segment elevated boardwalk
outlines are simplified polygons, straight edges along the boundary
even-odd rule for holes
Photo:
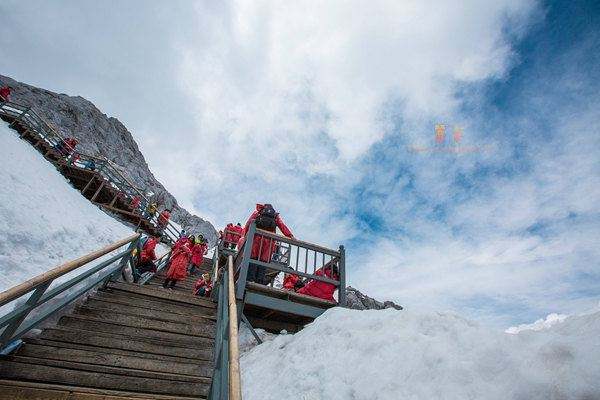
[[[79,159],[76,163],[68,155],[62,154],[57,150],[57,144],[65,140],[62,136],[48,125],[32,108],[10,102],[1,102],[0,107],[0,118],[9,123],[22,139],[28,142],[61,172],[82,195],[101,208],[138,227],[150,235],[157,236],[162,236],[165,241],[174,243],[180,232],[170,224],[164,232],[159,229],[153,216],[143,215],[139,209],[134,209],[131,205],[132,197],[137,196],[148,204],[149,200],[145,198],[144,193],[134,185],[117,169],[107,160],[77,152]]]
[[[0,317],[0,328],[4,328],[0,337],[2,353],[0,357],[0,399],[195,399],[207,397],[213,372],[217,305],[209,299],[193,296],[190,286],[195,277],[191,277],[177,290],[162,289],[160,274],[149,280],[157,284],[143,285],[119,281],[125,267],[136,263],[132,250],[137,248],[140,235],[136,234],[104,248],[59,266],[0,294],[0,307],[13,302],[14,310]],[[91,268],[87,268],[78,275],[50,288],[54,280],[92,261],[120,249],[121,252]],[[58,315],[58,321],[47,325],[39,334],[32,334],[31,330],[53,315]],[[210,270],[210,260],[206,260],[198,273]],[[27,301],[15,304],[14,300],[18,299],[31,292]],[[80,302],[70,309],[64,307],[78,298]],[[163,268],[168,257],[164,257],[158,268]]]

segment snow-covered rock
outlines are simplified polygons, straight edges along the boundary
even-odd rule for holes
[[[202,233],[213,245],[216,241],[217,233],[211,223],[191,214],[177,204],[176,200],[153,175],[130,132],[118,119],[106,116],[89,101],[79,96],[69,96],[65,94],[59,94],[18,82],[8,77],[0,75],[0,80],[12,87],[11,100],[18,103],[31,106],[51,125],[64,136],[77,138],[79,142],[78,148],[89,154],[106,157],[115,164],[139,187],[154,193],[159,203],[173,210],[172,220],[181,225],[189,232]]]
[[[299,333],[292,335],[279,335],[245,353],[241,359],[243,394],[245,400],[293,399],[304,400],[362,400],[433,399],[456,400],[472,399],[493,400],[522,399],[600,399],[600,312],[588,315],[572,317],[543,331],[524,331],[516,335],[493,330],[450,313],[417,313],[409,311],[398,312],[392,309],[379,311],[332,308]]]

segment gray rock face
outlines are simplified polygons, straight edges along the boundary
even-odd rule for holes
[[[217,237],[216,230],[210,222],[190,213],[178,205],[176,200],[153,175],[131,134],[123,124],[115,118],[106,116],[89,101],[79,96],[70,96],[63,94],[59,94],[18,82],[10,78],[0,75],[0,80],[11,87],[11,101],[33,107],[53,128],[66,137],[75,137],[79,143],[78,148],[84,153],[105,157],[117,164],[136,186],[143,190],[154,192],[154,198],[160,206],[172,209],[172,220],[180,225],[187,231],[193,233],[202,233],[211,244],[215,244]]]
[[[393,308],[397,310],[401,310],[404,308],[402,306],[398,305],[391,301],[381,302],[361,293],[358,289],[349,286],[346,288],[347,304],[348,308],[360,310],[378,310],[390,308]]]

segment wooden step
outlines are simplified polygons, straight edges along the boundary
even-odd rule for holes
[[[214,338],[215,330],[215,324],[208,321],[203,321],[203,323],[194,323],[190,321],[177,322],[161,320],[143,316],[127,313],[125,309],[117,311],[108,311],[84,305],[76,309],[74,315],[78,316],[82,316],[100,321],[104,320],[116,324],[132,327],[144,328],[159,331],[177,333],[195,336],[200,336],[210,338]]]
[[[196,396],[191,397],[187,396],[173,396],[156,394],[128,392],[113,390],[62,385],[46,383],[17,381],[0,379],[0,400],[30,400],[34,399],[39,400],[129,400],[151,399],[160,400],[187,400],[200,398]]]
[[[158,290],[134,284],[111,282],[108,286],[109,289],[127,292],[128,293],[142,295],[150,297],[154,299],[158,299],[181,303],[196,305],[211,308],[216,308],[216,304],[209,300],[189,295],[181,294],[176,292],[165,290]]]
[[[210,383],[210,379],[206,377],[161,372],[119,367],[100,364],[94,364],[79,362],[32,357],[11,356],[6,360],[10,361],[24,363],[28,363],[34,365],[44,365],[77,370],[118,375],[122,375],[126,378],[143,378],[172,381],[175,384],[206,383]]]
[[[50,382],[65,385],[90,387],[95,388],[128,391],[134,392],[189,396],[200,395],[206,396],[210,385],[202,382],[187,382],[183,384],[173,384],[173,381],[160,379],[134,376],[133,378],[111,373],[86,371],[57,366],[43,365],[23,361],[17,362],[6,360],[0,363],[0,376],[5,379],[38,382]]]
[[[161,331],[139,327],[135,327],[117,324],[92,318],[71,315],[67,315],[60,318],[58,326],[64,329],[68,329],[83,330],[92,328],[95,332],[110,333],[120,335],[129,340],[133,338],[137,340],[142,340],[147,339],[161,341],[166,345],[193,346],[199,346],[208,347],[212,345],[213,339],[209,338],[169,332]]]
[[[16,355],[20,357],[40,358],[44,359],[83,363],[141,370],[184,375],[210,377],[212,372],[212,366],[208,365],[201,365],[189,363],[176,362],[138,357],[133,353],[126,355],[109,354],[99,351],[63,348],[54,346],[33,344],[28,344],[20,349]]]
[[[107,347],[69,342],[64,342],[45,339],[33,338],[26,338],[26,344],[53,347],[66,351],[70,349],[96,352],[109,355],[115,355],[127,357],[130,356],[141,358],[168,362],[180,364],[192,364],[201,366],[212,362],[213,354],[209,349],[199,353],[195,352],[196,358],[185,358],[177,356],[151,353],[134,350],[128,350],[112,347]],[[25,349],[24,345],[21,349]]]
[[[126,337],[122,336],[117,333],[109,333],[85,330],[52,328],[47,328],[41,333],[40,338],[42,339],[81,344],[100,347],[112,347],[119,349],[137,352],[148,353],[184,358],[197,359],[208,353],[212,354],[212,346],[199,346],[189,347],[183,346],[179,343],[166,343],[162,340],[156,340],[145,338]]]
[[[111,292],[99,291],[88,298],[121,304],[124,303],[134,307],[146,308],[150,310],[156,310],[171,313],[190,316],[197,315],[216,315],[216,310],[211,307],[204,307],[191,304],[171,302],[160,299],[147,297],[142,295],[131,294],[115,290]]]
[[[123,302],[102,300],[95,298],[88,298],[84,306],[94,307],[92,308],[137,315],[143,317],[153,318],[157,320],[178,322],[185,323],[199,323],[214,322],[216,319],[211,311],[206,312],[206,315],[202,315],[201,311],[205,309],[201,308],[197,308],[197,315],[181,314],[170,310],[154,309],[129,305]]]

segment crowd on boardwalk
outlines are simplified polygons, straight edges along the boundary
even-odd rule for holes
[[[199,270],[204,258],[208,251],[208,244],[203,235],[189,235],[182,233],[181,237],[174,243],[166,268],[165,278],[162,287],[168,290],[176,288],[178,283]],[[219,239],[222,249],[232,251],[242,249],[251,226],[254,223],[258,229],[274,233],[279,229],[284,236],[293,239],[293,234],[280,216],[270,204],[257,204],[256,208],[249,217],[245,225],[229,223],[220,233]],[[280,244],[273,240],[259,234],[255,234],[251,246],[250,257],[247,275],[247,281],[265,285],[269,285],[275,276],[267,277],[267,268],[255,262],[270,263]],[[282,289],[330,301],[335,301],[333,295],[336,289],[334,284],[309,278],[303,279],[290,268],[289,272],[284,274]],[[156,259],[155,248],[159,240],[156,236],[146,240],[141,250],[137,269],[138,275],[148,272],[156,272]],[[213,286],[212,277],[207,273],[203,273],[193,285],[193,295],[210,297]],[[339,273],[337,265],[333,264],[327,267],[323,266],[315,271],[314,275],[339,281]]]
[[[277,233],[278,229],[284,236],[293,239],[294,235],[271,204],[257,204],[255,209],[248,218],[243,228],[240,223],[236,225],[228,224],[220,234],[224,249],[241,249],[244,244],[251,225],[255,223],[257,228],[268,232]],[[260,235],[255,235],[253,239],[247,276],[248,281],[266,285],[275,277],[267,278],[267,268],[251,261],[255,260],[265,263],[271,262],[279,246],[277,242]],[[284,276],[282,289],[330,301],[335,301],[333,295],[337,287],[330,283],[308,278],[304,279],[291,271]],[[314,275],[336,280],[340,279],[338,268],[335,264],[326,268],[322,267],[316,270]]]

